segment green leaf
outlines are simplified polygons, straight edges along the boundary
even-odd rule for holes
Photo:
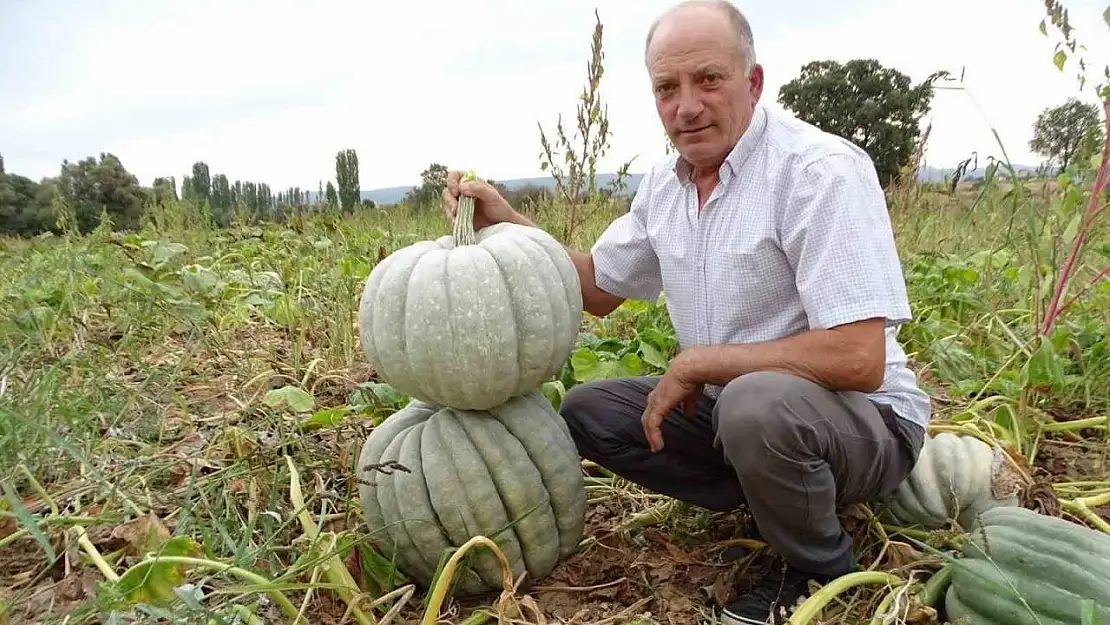
[[[1053,60],[1058,70],[1062,71],[1067,58],[1066,53],[1062,50],[1060,50],[1055,53]]]
[[[622,374],[613,377],[619,377],[638,376],[643,375],[645,371],[644,362],[636,353],[628,353],[621,357],[619,363]]]
[[[1047,35],[1046,22],[1043,18],[1040,22],[1039,26],[1039,30],[1042,35]]]
[[[1110,25],[1110,6],[1109,4],[1105,10],[1104,9],[1103,17],[1105,24],[1106,22],[1109,27]]]
[[[668,365],[667,359],[662,352],[652,344],[645,342],[641,342],[640,347],[640,354],[644,361],[648,364],[659,369],[666,369]]]
[[[551,404],[555,410],[559,410],[562,400],[566,393],[566,389],[562,382],[558,380],[549,380],[541,385],[541,391]]]
[[[57,555],[52,545],[39,526],[38,522],[22,504],[18,495],[9,485],[6,480],[2,484],[5,496],[20,525],[36,540],[46,553],[47,559],[52,562],[57,559]]]
[[[596,379],[601,365],[601,361],[598,355],[589,348],[583,347],[575,350],[572,354],[570,360],[575,379],[580,382]]]
[[[355,410],[360,411],[370,408],[381,408],[391,410],[396,410],[405,406],[410,400],[409,396],[397,390],[386,382],[362,382],[349,395],[348,402]]]
[[[296,412],[302,413],[311,411],[315,405],[314,399],[312,395],[298,387],[288,385],[277,389],[273,389],[267,392],[263,399],[263,403],[267,406],[276,408],[284,405]]]
[[[139,563],[124,573],[117,582],[117,587],[132,602],[156,605],[170,605],[177,597],[173,589],[182,583],[184,576],[183,565],[169,564],[157,561],[156,557],[197,557],[200,553],[200,546],[187,536],[177,536],[167,541],[161,549],[152,554],[152,560]]]
[[[302,427],[307,430],[312,430],[336,426],[350,412],[350,408],[345,406],[338,407],[325,409],[318,411],[306,419],[302,423]]]
[[[1057,356],[1053,343],[1048,336],[1041,335],[1038,349],[1027,362],[1023,372],[1024,384],[1043,391],[1058,387],[1064,384],[1065,378],[1062,365]]]
[[[1085,216],[1083,212],[1075,212],[1072,218],[1068,224],[1063,234],[1063,238],[1064,242],[1069,243],[1073,242],[1077,235],[1080,227]]]

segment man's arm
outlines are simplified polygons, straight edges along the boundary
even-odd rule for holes
[[[725,384],[743,374],[764,370],[787,372],[815,382],[829,389],[872,392],[881,387],[885,373],[885,328],[910,320],[910,309],[883,193],[869,159],[853,154],[839,153],[821,157],[810,164],[788,183],[792,189],[778,220],[782,248],[795,272],[795,281],[809,320],[809,330],[790,337],[758,344],[697,347],[676,358],[677,373],[692,383]]]
[[[757,371],[778,371],[802,377],[829,389],[873,392],[879,388],[884,378],[885,354],[885,319],[875,318],[850,323],[824,330],[811,330],[789,337],[765,343],[695,347],[680,353],[674,363],[678,375],[694,383],[724,386],[737,377]]]

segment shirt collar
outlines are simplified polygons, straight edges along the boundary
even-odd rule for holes
[[[719,175],[722,179],[738,173],[742,164],[750,154],[762,136],[766,126],[767,118],[766,110],[763,105],[757,104],[754,108],[752,118],[747,129],[726,157],[724,162],[719,170]],[[674,166],[674,172],[682,182],[691,182],[692,165],[678,154]]]

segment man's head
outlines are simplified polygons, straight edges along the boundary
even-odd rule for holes
[[[656,101],[657,111],[668,135],[680,154],[697,168],[716,169],[746,130],[763,88],[763,70],[756,62],[753,38],[746,18],[726,0],[687,0],[664,13],[649,30],[645,47],[645,60]]]

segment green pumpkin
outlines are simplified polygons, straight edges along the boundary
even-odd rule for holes
[[[503,222],[475,232],[473,244],[457,244],[454,234],[400,248],[377,264],[367,278],[359,306],[359,335],[363,352],[379,378],[412,397],[459,409],[486,410],[537,388],[556,374],[572,351],[582,320],[583,303],[578,273],[567,251],[553,237],[538,228]]]
[[[1010,459],[1000,450],[973,436],[963,436],[950,432],[941,432],[935,436],[926,438],[916,463],[910,474],[886,500],[891,515],[900,523],[932,529],[943,527],[954,521],[967,530],[974,525],[979,514],[994,507],[1019,505],[1019,494],[1028,481],[1021,473],[1015,470]]]
[[[998,507],[982,512],[980,525],[970,533],[961,557],[952,567],[951,583],[945,595],[945,608],[949,622],[972,625],[1082,625],[1083,599],[1094,600],[1097,622],[1110,623],[1110,535],[1060,518],[1048,516],[1022,507]]]
[[[373,429],[362,447],[356,471],[360,478],[360,498],[365,521],[384,555],[394,560],[400,571],[427,587],[444,552],[480,534],[497,542],[512,566],[515,578],[526,571],[533,581],[549,573],[561,559],[575,551],[584,531],[586,500],[581,463],[565,422],[541,393],[536,391],[514,398],[488,411],[464,411],[415,400]],[[463,595],[501,588],[501,571],[496,557],[487,551],[477,558],[473,569],[456,578]],[[366,468],[392,462],[402,465],[388,474]]]

